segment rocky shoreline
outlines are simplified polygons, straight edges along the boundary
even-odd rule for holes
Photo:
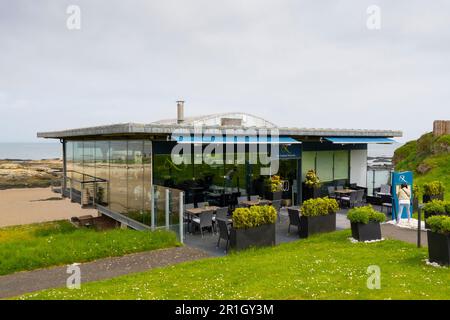
[[[47,187],[51,186],[53,182],[58,180],[61,175],[62,167],[62,159],[34,160],[6,159],[4,160],[0,160],[0,190],[15,188],[26,188]]]

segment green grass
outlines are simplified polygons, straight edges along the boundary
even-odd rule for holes
[[[100,258],[125,255],[124,254],[169,247],[178,246],[175,234],[163,231],[153,232],[138,232],[131,230],[116,229],[105,231],[97,231],[90,229],[78,229],[65,220],[56,222],[10,227],[0,229],[0,276],[18,271],[31,270],[50,266],[90,261]]]
[[[120,277],[104,281],[82,284],[81,290],[57,289],[44,291],[23,296],[22,299],[186,299],[190,300],[207,299],[450,299],[450,270],[446,268],[436,268],[426,265],[427,251],[403,242],[390,240],[369,244],[351,243],[348,239],[350,231],[341,231],[264,249],[253,250],[232,254],[226,257],[205,259]],[[381,290],[371,290],[367,288],[367,267],[374,264],[381,268]]]

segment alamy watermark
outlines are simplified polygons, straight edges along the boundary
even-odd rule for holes
[[[367,18],[366,25],[369,30],[380,30],[381,28],[381,8],[376,5],[372,5],[367,8],[366,12],[368,16]]]
[[[279,147],[280,141],[278,129],[274,128],[260,129],[228,129],[224,130],[208,129],[202,126],[194,126],[194,129],[177,129],[172,133],[172,137],[176,139],[178,143],[173,148],[171,154],[171,160],[175,165],[190,164],[201,164],[216,165],[233,164],[237,165],[252,164],[257,164],[261,165],[260,174],[267,176],[277,174],[279,169]]]
[[[381,289],[381,270],[379,266],[375,265],[370,265],[367,269],[367,273],[369,276],[367,280],[367,288],[370,290],[377,290]]]
[[[80,30],[81,28],[81,8],[77,5],[71,5],[66,8],[66,13],[68,16],[66,22],[66,26],[68,30]]]
[[[66,287],[69,289],[80,289],[81,287],[81,269],[79,265],[77,264],[72,264],[67,267],[66,273],[71,275],[67,278],[66,283]]]

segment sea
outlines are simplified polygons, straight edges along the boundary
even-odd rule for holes
[[[54,159],[58,158],[62,158],[62,150],[61,143],[57,142],[23,142],[19,143],[7,142],[0,142],[0,159],[30,160]],[[381,145],[369,145],[368,152],[369,157],[392,157],[395,150],[403,144],[395,143],[391,145],[379,144]]]
[[[51,159],[62,158],[62,147],[61,143],[57,142],[17,142],[0,142],[0,159],[2,160],[6,159],[17,160],[34,160]]]

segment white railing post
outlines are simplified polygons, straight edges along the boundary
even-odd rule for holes
[[[154,187],[152,184],[151,189],[151,229],[154,230],[155,230],[155,196]]]
[[[167,189],[165,191],[165,226],[167,230],[169,230],[169,226],[170,220],[169,221],[170,208],[169,204],[170,198],[170,191],[171,190]]]
[[[183,220],[184,212],[184,192],[180,192],[179,197],[179,226],[180,242],[183,243],[184,243],[184,218]]]

